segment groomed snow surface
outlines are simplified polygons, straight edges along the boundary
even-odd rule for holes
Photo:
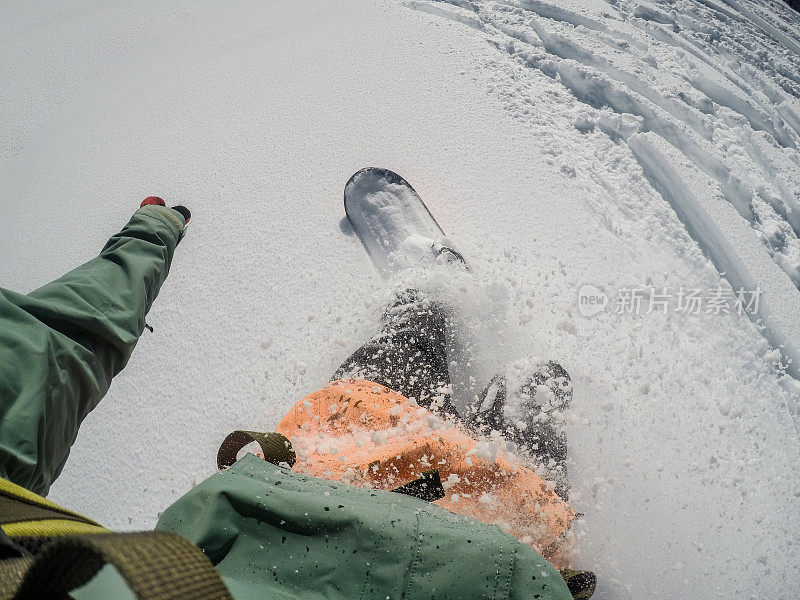
[[[573,376],[574,398],[569,421],[571,502],[584,515],[575,526],[576,565],[598,572],[598,599],[796,598],[800,587],[800,384],[800,16],[775,0],[607,0],[295,2],[140,2],[125,8],[67,0],[3,5],[0,17],[0,182],[0,283],[27,292],[93,256],[148,194],[191,207],[193,221],[148,321],[153,326],[99,408],[87,419],[51,498],[117,529],[151,528],[161,510],[213,471],[217,445],[231,429],[271,429],[295,400],[322,386],[336,366],[374,330],[379,313],[400,282],[382,280],[342,218],[342,188],[353,171],[372,164],[390,168],[408,179],[470,263],[473,275],[432,280],[462,315],[464,352],[450,365],[462,405],[504,364],[534,356],[560,361]],[[758,310],[713,310],[738,289],[761,291]],[[701,310],[687,310],[686,293],[700,289]]]

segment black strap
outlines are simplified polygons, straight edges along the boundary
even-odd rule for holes
[[[277,432],[264,433],[251,431],[237,430],[228,435],[222,443],[218,451],[217,462],[219,469],[230,467],[236,462],[237,453],[246,445],[253,442],[258,443],[264,455],[264,460],[273,464],[278,465],[285,463],[292,467],[296,461],[296,455],[288,438]]]
[[[11,539],[0,527],[0,560],[11,558],[20,558],[31,557],[32,555],[24,546]]]
[[[434,469],[423,472],[420,477],[392,490],[394,492],[412,496],[428,502],[433,502],[445,497],[445,493],[438,470]]]

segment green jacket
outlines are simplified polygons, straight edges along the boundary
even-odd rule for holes
[[[99,256],[50,283],[26,295],[0,288],[0,476],[44,496],[63,468],[82,421],[108,391],[112,379],[126,364],[144,328],[146,314],[167,276],[175,249],[183,233],[184,221],[178,212],[165,207],[149,206],[137,211],[123,230],[108,241]]]
[[[355,487],[298,474],[248,455],[226,471],[219,472],[191,490],[163,513],[156,529],[176,532],[202,548],[237,599],[432,599],[459,598],[568,600],[571,596],[558,572],[535,552],[503,531],[407,496]],[[138,211],[121,233],[111,238],[99,257],[26,296],[0,289],[0,476],[44,495],[62,468],[82,420],[106,393],[112,377],[124,367],[144,327],[144,318],[165,279],[184,226],[182,218],[169,208],[147,207]],[[76,599],[133,597],[113,569],[104,568],[92,582],[72,593]]]

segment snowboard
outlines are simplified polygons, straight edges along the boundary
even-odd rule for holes
[[[389,276],[402,270],[426,262],[447,262],[456,261],[466,266],[463,256],[456,250],[419,195],[403,177],[385,168],[370,167],[357,171],[348,181],[344,190],[344,207],[347,218],[353,230],[359,238],[374,265],[382,275]]]

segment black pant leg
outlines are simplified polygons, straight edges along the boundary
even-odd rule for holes
[[[447,358],[447,316],[442,306],[425,298],[415,290],[407,290],[387,309],[382,318],[383,326],[381,332],[353,353],[337,370],[332,379],[355,378],[365,379],[386,386],[414,400],[424,407],[446,414],[457,416],[457,412],[451,404],[449,391],[450,381]]]

